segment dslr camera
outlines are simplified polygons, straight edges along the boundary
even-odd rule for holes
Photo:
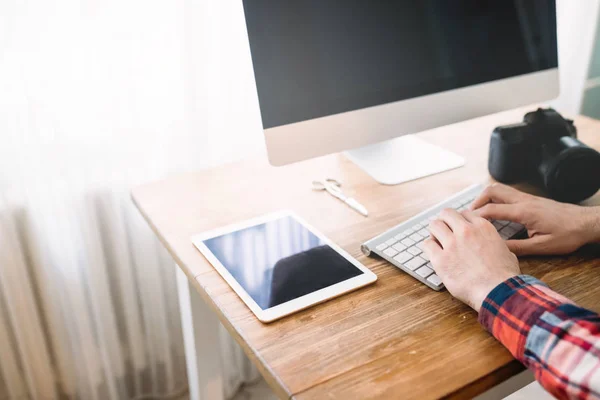
[[[513,183],[521,181],[529,181],[542,187],[548,196],[556,200],[566,202],[578,202],[595,194],[600,188],[600,154],[577,139],[577,131],[572,120],[565,119],[552,108],[541,109],[525,114],[523,123],[496,127],[491,136],[488,167],[491,175],[498,181],[505,183]]]

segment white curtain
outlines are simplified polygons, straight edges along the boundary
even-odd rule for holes
[[[128,193],[133,185],[185,170],[197,170],[262,151],[261,127],[240,0],[4,0],[0,2],[0,399],[125,399],[148,395],[157,397],[184,392],[187,382],[173,263],[132,205]],[[226,397],[232,395],[240,383],[257,378],[257,373],[224,330],[221,339]]]
[[[598,21],[600,6],[600,0],[557,0],[557,16],[559,57],[560,87],[561,92],[560,97],[551,103],[559,112],[577,114],[581,113],[584,92],[589,70]]]

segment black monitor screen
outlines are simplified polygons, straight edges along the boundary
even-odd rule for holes
[[[557,67],[557,46],[555,0],[324,0],[243,0],[264,129],[301,121],[520,75]]]

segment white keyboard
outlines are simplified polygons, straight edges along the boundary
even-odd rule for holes
[[[361,247],[362,252],[368,256],[375,254],[383,258],[392,264],[433,289],[438,291],[444,288],[443,282],[436,274],[429,260],[422,250],[423,241],[430,236],[428,226],[431,221],[437,218],[440,212],[446,208],[452,208],[458,211],[466,210],[483,189],[483,185],[473,185],[438,204],[364,243]],[[497,220],[492,222],[502,238],[506,240],[521,235],[524,231],[524,226],[513,222]]]

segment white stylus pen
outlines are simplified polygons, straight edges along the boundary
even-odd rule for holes
[[[350,198],[346,197],[346,198],[342,200],[349,206],[361,214],[366,217],[368,216],[368,210],[361,204],[356,200],[354,198]]]
[[[313,190],[325,190],[331,195],[337,198],[342,201],[355,211],[366,217],[368,216],[368,210],[363,205],[353,198],[345,196],[340,188],[341,183],[336,180],[332,179],[327,179],[324,181],[313,181]]]

